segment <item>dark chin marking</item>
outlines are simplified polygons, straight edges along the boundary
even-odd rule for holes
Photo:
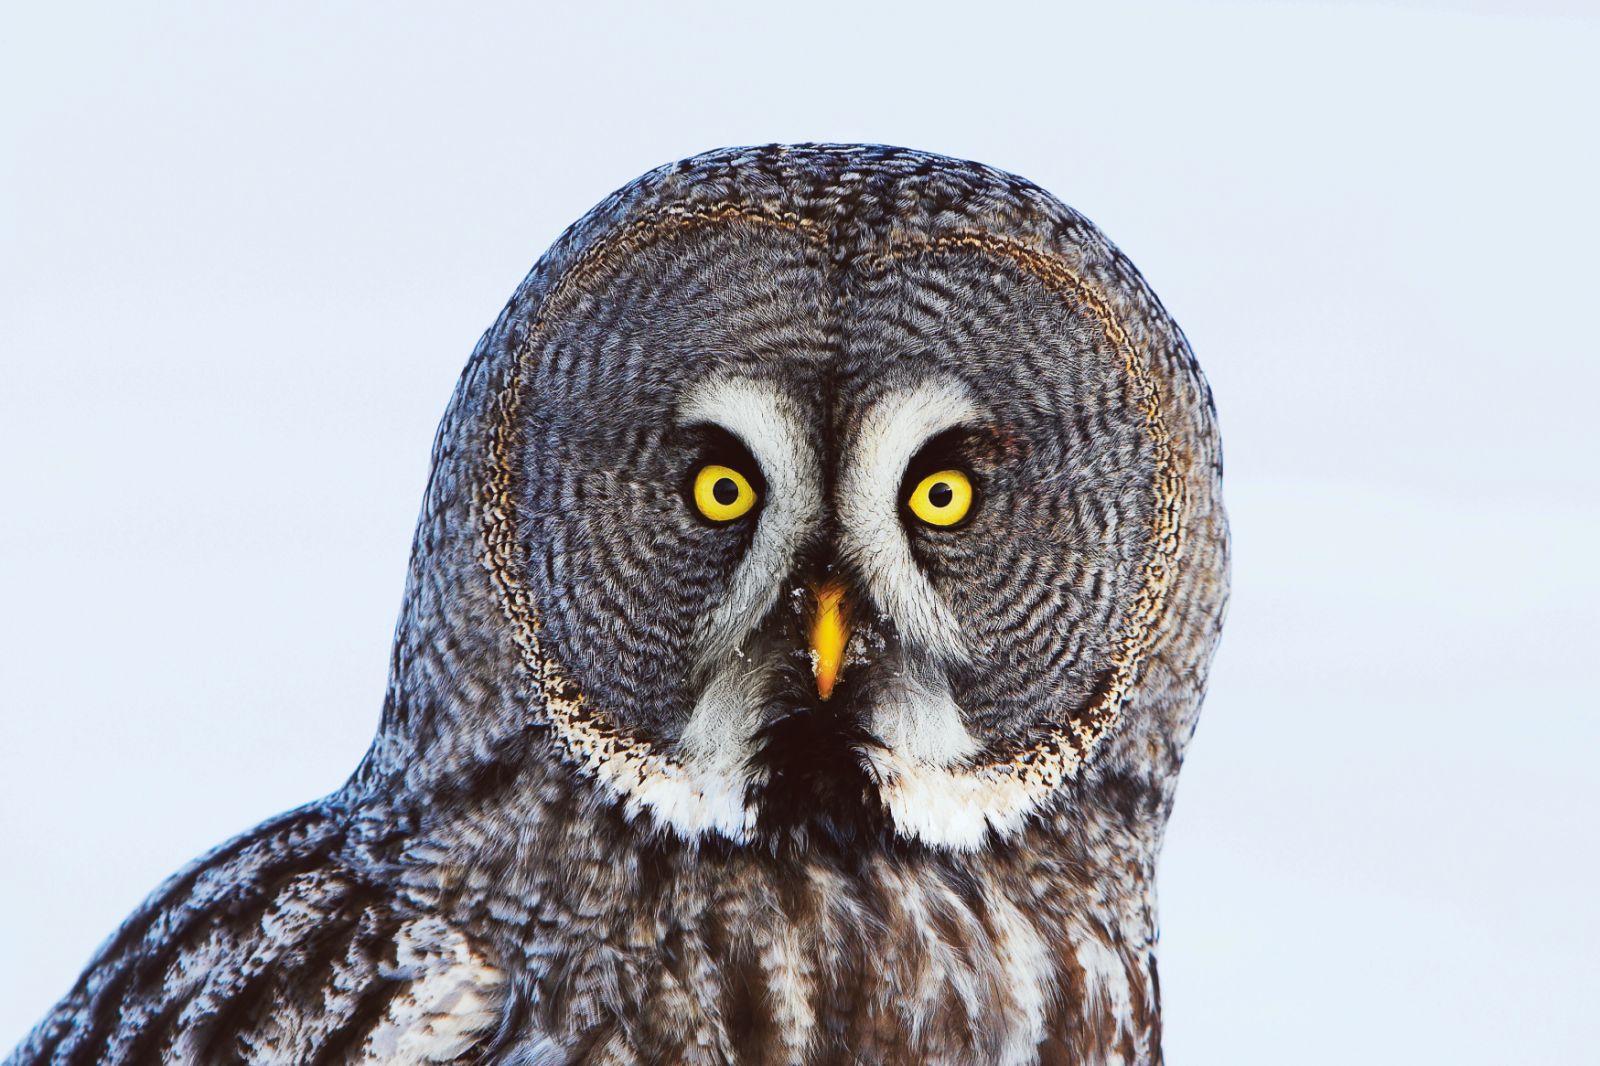
[[[758,844],[779,856],[864,854],[893,847],[895,836],[867,758],[868,749],[882,745],[867,732],[854,708],[852,693],[842,682],[831,700],[821,701],[810,691],[810,676],[784,677],[776,703],[777,717],[758,734],[757,752],[751,759],[751,770],[760,772],[748,796],[757,811],[756,834]]]

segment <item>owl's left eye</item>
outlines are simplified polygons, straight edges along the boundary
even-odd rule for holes
[[[747,514],[757,503],[757,494],[749,480],[737,470],[729,466],[712,463],[704,466],[696,474],[692,488],[692,497],[697,508],[705,518],[719,523],[732,521]]]
[[[906,504],[912,513],[923,522],[935,526],[951,526],[960,522],[970,511],[974,496],[971,480],[966,473],[958,469],[947,469],[931,473],[921,479],[912,490]]]

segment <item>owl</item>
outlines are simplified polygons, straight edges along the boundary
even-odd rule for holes
[[[985,166],[921,152],[869,145],[784,145],[714,151],[653,171],[609,197],[561,237],[522,284],[469,359],[437,434],[376,740],[342,789],[220,845],[154,891],[8,1063],[896,1064],[1153,1063],[1161,1060],[1153,879],[1159,846],[1226,606],[1228,546],[1213,400],[1185,338],[1130,263],[1084,218],[1029,182]]]

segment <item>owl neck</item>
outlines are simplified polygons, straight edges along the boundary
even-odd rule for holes
[[[1159,1062],[1160,1024],[1154,952],[1153,849],[1126,819],[1081,808],[983,851],[953,853],[902,844],[788,857],[711,838],[686,842],[633,819],[536,763],[434,807],[465,813],[433,828],[405,862],[413,897],[491,947],[525,1001],[529,1026],[577,1043],[618,1039],[647,1050],[641,1061],[674,1061],[690,1046],[722,1046],[732,1061],[766,1061],[788,1047],[796,1061],[825,1061],[846,1051],[867,1061]]]

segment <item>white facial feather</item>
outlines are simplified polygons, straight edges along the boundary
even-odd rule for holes
[[[922,677],[921,671],[910,669],[884,687],[884,694],[872,709],[871,729],[898,758],[936,767],[950,767],[962,764],[979,749],[979,744],[968,732],[946,681]]]
[[[755,817],[744,798],[750,778],[746,767],[754,751],[754,736],[762,723],[772,662],[771,657],[740,655],[723,662],[704,686],[682,734],[676,752],[685,780],[671,787],[656,782],[642,798],[656,814],[690,837],[712,828],[733,839],[743,839]]]
[[[1018,833],[1042,799],[1015,775],[1008,775],[992,768],[931,765],[889,749],[869,753],[880,782],[880,794],[899,834],[932,846],[967,852],[983,847],[991,832],[1003,838]]]
[[[737,653],[746,636],[771,608],[802,544],[820,525],[822,510],[820,463],[793,400],[767,383],[743,378],[717,377],[696,385],[680,408],[680,424],[710,423],[737,437],[752,453],[767,484],[752,544],[737,568],[727,595],[703,617],[696,635],[697,666],[703,669]]]
[[[843,529],[842,553],[859,568],[879,606],[894,620],[903,638],[945,663],[962,662],[969,656],[959,624],[935,592],[913,558],[900,515],[899,491],[908,466],[919,450],[940,433],[976,419],[980,412],[959,382],[930,381],[880,398],[868,411],[850,447],[842,470],[839,498],[839,516]]]

